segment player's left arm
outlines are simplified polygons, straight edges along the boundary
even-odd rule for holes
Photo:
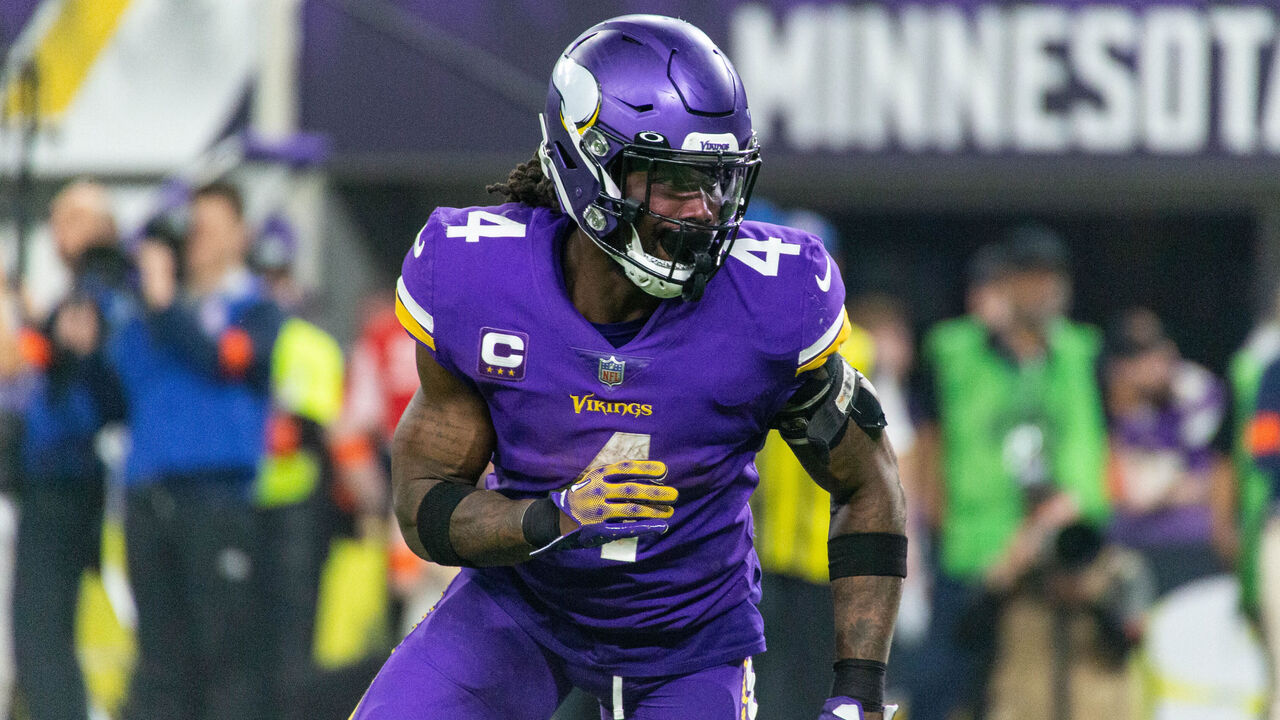
[[[859,717],[881,718],[886,665],[906,567],[905,504],[894,453],[884,431],[884,414],[870,382],[837,352],[852,329],[844,308],[844,287],[838,267],[815,237],[801,242],[800,261],[790,279],[802,291],[796,328],[796,380],[799,386],[776,417],[774,424],[812,478],[831,494],[831,517],[828,554],[835,613],[837,657],[832,697],[824,709],[823,719]]]
[[[779,430],[809,474],[831,494],[832,511],[829,541],[829,562],[835,611],[837,659],[832,695],[823,717],[858,717],[834,713],[854,699],[867,719],[882,717],[885,670],[906,567],[906,517],[904,496],[899,480],[895,454],[884,430],[884,416],[871,384],[843,358],[833,353],[822,366],[808,373],[805,382],[777,418]]]

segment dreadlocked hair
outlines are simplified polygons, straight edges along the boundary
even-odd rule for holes
[[[520,164],[510,171],[505,181],[488,185],[485,189],[490,193],[502,195],[506,202],[516,202],[535,207],[544,207],[557,211],[561,210],[553,182],[543,174],[538,154],[536,152],[531,159]]]

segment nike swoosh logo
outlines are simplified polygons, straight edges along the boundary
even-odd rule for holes
[[[413,249],[414,257],[416,258],[420,257],[425,247],[425,240],[424,236],[425,234],[426,226],[425,223],[423,227],[419,232],[415,239]]]
[[[825,293],[829,291],[831,283],[831,259],[828,255],[826,259],[826,272],[824,277],[814,276],[820,290]]]

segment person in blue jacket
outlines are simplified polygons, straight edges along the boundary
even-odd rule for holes
[[[108,356],[124,387],[131,445],[124,469],[128,566],[138,611],[138,660],[125,713],[126,718],[257,718],[261,684],[254,670],[253,511],[250,493],[264,449],[265,425],[268,418],[270,357],[282,314],[245,265],[249,236],[238,188],[220,181],[200,188],[192,195],[189,232],[169,238],[146,238],[137,255],[140,291],[134,308],[122,317],[109,344]]]

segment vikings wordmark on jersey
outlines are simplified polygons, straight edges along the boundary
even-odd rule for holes
[[[667,481],[681,491],[668,533],[595,548],[548,554],[515,566],[464,570],[547,647],[568,658],[625,675],[677,674],[717,662],[734,662],[763,650],[762,624],[754,603],[759,597],[759,566],[754,553],[748,499],[758,480],[752,461],[776,412],[797,387],[799,372],[820,365],[848,334],[842,281],[818,239],[795,229],[744,222],[730,258],[698,302],[663,301],[634,339],[615,349],[570,303],[561,276],[560,247],[575,225],[569,216],[516,203],[496,207],[436,210],[406,256],[397,290],[397,311],[408,332],[427,347],[441,366],[475,387],[487,403],[497,437],[491,488],[513,498],[540,497],[569,483],[588,467],[624,459],[656,459],[669,466]],[[672,650],[671,637],[685,640]]]

